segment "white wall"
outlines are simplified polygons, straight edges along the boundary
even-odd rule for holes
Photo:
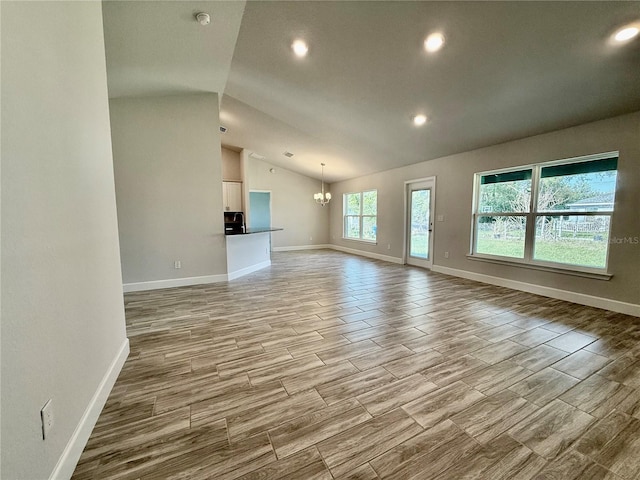
[[[331,204],[331,242],[336,245],[360,250],[365,252],[402,258],[403,253],[404,181],[436,175],[436,215],[444,215],[445,221],[435,223],[434,268],[443,267],[563,290],[638,305],[640,304],[640,283],[637,278],[640,267],[640,245],[627,243],[610,245],[609,270],[615,276],[607,281],[474,261],[468,259],[471,230],[471,209],[474,173],[489,170],[618,150],[620,154],[618,165],[618,187],[611,237],[640,237],[640,173],[640,112],[571,128],[420,163],[342,182],[331,184],[334,200]],[[347,192],[378,188],[378,245],[370,245],[342,239],[342,194]],[[450,252],[450,258],[444,258],[444,251]]]
[[[226,237],[227,247],[227,262],[229,281],[264,267],[271,265],[269,246],[270,246],[269,233],[257,233],[246,235],[230,235]]]
[[[111,123],[123,277],[125,284],[203,277],[201,283],[215,280],[215,275],[226,275],[226,258],[222,198],[221,149],[218,125],[218,99],[216,94],[194,94],[159,97],[121,98],[111,99]],[[179,259],[182,269],[174,269],[174,263]]]
[[[240,153],[222,146],[221,152],[222,164],[222,177],[223,181],[229,181],[242,182],[243,180],[241,170]]]
[[[328,244],[329,208],[318,205],[313,198],[314,193],[319,192],[321,185],[319,180],[313,179],[271,164],[265,161],[250,158],[247,151],[243,151],[242,156],[245,184],[245,205],[249,205],[248,199],[249,191],[254,190],[271,191],[272,213],[272,226],[284,228],[284,230],[272,233],[272,247],[276,249],[322,245]],[[271,168],[275,168],[275,173],[270,173]]]
[[[69,477],[129,348],[125,332],[108,107],[101,2],[2,2],[2,75],[1,98],[2,148],[2,250],[1,254],[2,360],[2,449],[0,459],[3,479],[47,479],[58,465],[60,477]],[[42,441],[40,409],[50,397],[53,401],[55,423],[49,439]]]

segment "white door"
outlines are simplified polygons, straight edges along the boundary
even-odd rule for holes
[[[407,198],[406,231],[406,263],[412,265],[431,269],[433,262],[433,239],[435,188],[435,179],[426,180],[408,183],[406,190]]]

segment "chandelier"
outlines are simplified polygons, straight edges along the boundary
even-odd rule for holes
[[[321,192],[314,194],[314,198],[316,202],[322,206],[328,204],[331,198],[331,194],[329,192],[325,192],[324,182],[323,175],[325,163],[321,163],[322,172],[321,175]]]

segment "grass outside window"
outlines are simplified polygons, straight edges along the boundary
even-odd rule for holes
[[[615,190],[617,175],[617,152],[570,160],[533,165],[529,167],[476,174],[474,195],[472,255],[509,259],[513,259],[520,263],[556,266],[560,268],[606,272],[611,221],[615,202]]]

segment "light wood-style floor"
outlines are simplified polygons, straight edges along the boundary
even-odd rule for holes
[[[74,473],[74,479],[346,479],[640,479],[640,319],[429,272],[330,251],[274,253],[272,267],[233,282],[129,294],[125,298],[131,352]]]

